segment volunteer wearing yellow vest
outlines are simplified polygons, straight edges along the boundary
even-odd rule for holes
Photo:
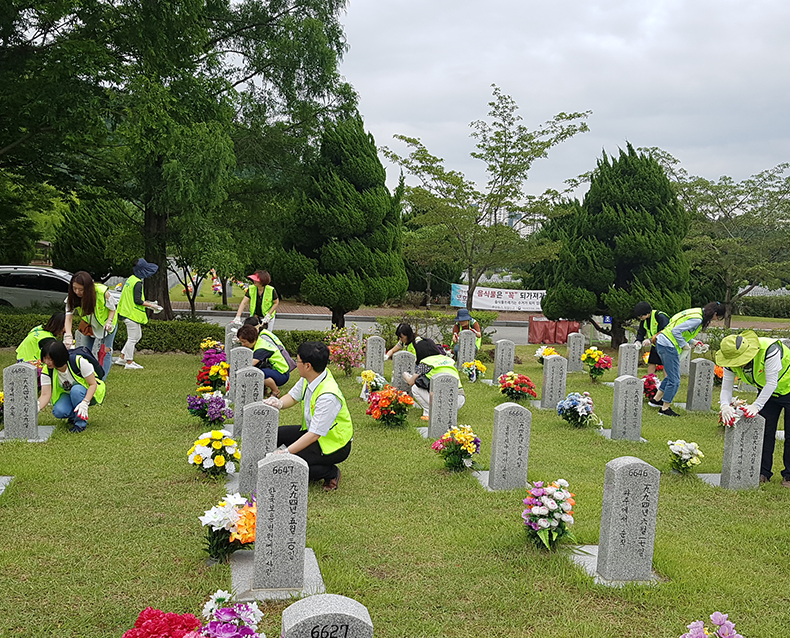
[[[96,378],[93,365],[82,356],[70,352],[63,343],[55,340],[48,340],[44,345],[42,352],[42,361],[46,367],[41,374],[41,394],[38,405],[39,411],[51,401],[53,406],[52,413],[58,419],[66,418],[71,425],[70,432],[77,433],[84,431],[87,426],[89,405],[101,404],[104,400],[106,389],[104,382]]]
[[[445,355],[443,349],[430,339],[425,338],[415,344],[416,360],[415,374],[402,373],[404,380],[412,387],[411,392],[415,400],[423,409],[422,420],[429,420],[430,392],[430,380],[437,374],[446,373],[458,379],[457,410],[465,404],[465,394],[461,384],[460,378],[453,359]]]
[[[454,345],[453,351],[458,357],[458,345],[461,331],[466,330],[470,330],[474,332],[476,336],[476,349],[479,350],[482,342],[482,333],[480,325],[471,315],[466,308],[462,308],[457,311],[452,338]]]
[[[62,337],[64,333],[65,319],[65,313],[54,313],[45,325],[40,325],[32,329],[18,347],[16,351],[17,361],[22,361],[37,364],[41,358],[40,344],[44,339],[49,338]]]
[[[64,342],[69,349],[75,346],[84,346],[91,350],[102,365],[105,381],[112,363],[112,350],[117,327],[116,304],[106,285],[94,283],[90,274],[84,271],[79,271],[72,276],[66,303],[66,312]],[[87,324],[83,331],[78,332],[76,345],[74,341],[73,328],[75,318],[78,326],[82,320]],[[100,352],[103,345],[105,352]]]
[[[412,327],[408,324],[402,323],[397,326],[395,333],[398,340],[394,346],[390,350],[386,352],[385,360],[390,359],[394,353],[404,349],[408,352],[416,355],[415,344],[423,338],[419,337],[415,337]]]
[[[780,412],[785,409],[785,431],[790,421],[790,349],[777,339],[769,338],[759,338],[752,330],[736,335],[729,335],[723,339],[716,355],[716,363],[724,368],[720,397],[721,415],[722,421],[728,425],[734,424],[739,411],[749,418],[759,414],[765,419],[765,426],[760,475],[760,484],[771,480],[776,433]],[[761,390],[753,403],[737,409],[731,405],[734,380],[736,375]],[[785,438],[783,454],[782,486],[790,488],[790,446]]]
[[[643,301],[636,304],[633,309],[633,315],[641,321],[638,328],[635,341],[641,344],[643,348],[650,348],[650,352],[648,358],[648,367],[647,374],[655,374],[657,365],[661,365],[662,363],[652,339],[656,335],[667,326],[670,320],[669,316],[665,313],[661,311],[653,310],[648,302]]]
[[[135,348],[142,336],[142,325],[148,323],[147,307],[159,312],[162,308],[155,302],[150,302],[145,300],[142,280],[158,272],[158,265],[149,263],[143,258],[134,260],[133,273],[124,284],[118,307],[118,314],[122,317],[127,328],[127,341],[122,349],[118,358],[114,360],[115,364],[122,365],[127,369],[144,369],[141,365],[134,361]]]
[[[707,304],[702,308],[694,308],[682,311],[671,318],[668,325],[656,337],[656,347],[664,368],[665,376],[653,400],[648,403],[651,407],[660,407],[659,416],[680,416],[671,409],[671,404],[680,386],[680,357],[690,356],[691,348],[701,343],[695,338],[699,332],[707,327],[715,316],[723,317],[725,312],[725,306],[716,301]]]
[[[296,454],[308,463],[310,480],[324,480],[324,491],[336,490],[342,476],[337,464],[347,459],[350,453],[353,434],[352,422],[345,399],[330,371],[326,368],[329,360],[329,350],[325,343],[318,342],[304,342],[297,349],[297,367],[301,378],[284,398],[269,397],[264,402],[279,409],[285,409],[302,404],[302,425],[282,426],[278,427],[278,446],[288,446],[276,452]]]
[[[253,325],[243,325],[238,329],[237,338],[242,346],[253,350],[253,356],[252,365],[262,370],[265,376],[265,386],[271,390],[272,395],[276,397],[280,396],[279,386],[285,385],[289,381],[290,371],[288,363],[283,356],[278,347],[282,345],[279,339],[269,331],[262,328],[259,333]]]
[[[248,277],[254,283],[248,289],[240,304],[234,322],[240,322],[242,314],[249,304],[251,317],[258,317],[260,323],[264,324],[269,330],[273,330],[276,310],[279,303],[279,298],[277,292],[271,285],[271,275],[266,271],[259,270]]]

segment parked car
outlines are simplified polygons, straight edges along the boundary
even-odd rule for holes
[[[62,305],[66,298],[72,274],[66,271],[47,267],[0,265],[0,306],[28,307],[35,302],[44,305],[54,302]]]

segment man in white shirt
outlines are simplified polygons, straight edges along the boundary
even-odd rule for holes
[[[286,445],[289,453],[298,455],[308,463],[310,480],[324,480],[324,491],[336,491],[342,474],[336,465],[349,457],[353,435],[353,427],[345,399],[327,366],[329,359],[329,351],[326,344],[318,342],[305,342],[298,347],[296,363],[301,378],[284,398],[271,397],[264,402],[281,410],[302,403],[302,425],[280,426],[278,430],[278,446]]]

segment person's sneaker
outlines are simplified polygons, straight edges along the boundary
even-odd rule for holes
[[[759,483],[761,484],[768,483],[770,482],[770,478],[766,476],[761,474],[759,478]]]
[[[132,361],[125,363],[125,369],[129,370],[138,369],[143,369],[143,366],[133,361]]]
[[[653,400],[649,400],[648,403],[649,406],[655,408],[661,408],[663,404],[660,402],[654,402]]]
[[[790,478],[783,478],[781,485],[786,488],[790,488]]]
[[[80,426],[75,424],[75,425],[70,428],[68,432],[75,433],[81,433],[85,431],[86,427],[87,426]]]
[[[117,365],[126,365],[126,360],[120,357],[113,359],[113,363]]]
[[[675,412],[670,408],[672,407],[669,407],[665,410],[659,410],[658,415],[660,416],[664,416],[679,417],[680,415]]]
[[[422,415],[420,418],[420,420],[425,421],[429,421],[429,416],[425,415]]]
[[[338,473],[336,477],[332,479],[326,480],[323,489],[328,492],[337,490],[339,483],[341,479],[341,473],[338,467]]]

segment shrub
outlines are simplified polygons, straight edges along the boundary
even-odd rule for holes
[[[440,312],[416,311],[406,311],[399,315],[378,317],[373,331],[385,339],[387,348],[391,348],[396,343],[395,328],[401,323],[409,323],[414,329],[416,335],[429,338],[445,344],[451,344],[455,315]],[[477,310],[473,312],[473,317],[479,322],[483,335],[483,343],[491,344],[492,340],[487,330],[498,317],[498,313],[494,311],[483,311]]]
[[[790,295],[784,296],[765,296],[743,297],[735,304],[734,312],[741,315],[760,317],[785,318],[790,318]]]

